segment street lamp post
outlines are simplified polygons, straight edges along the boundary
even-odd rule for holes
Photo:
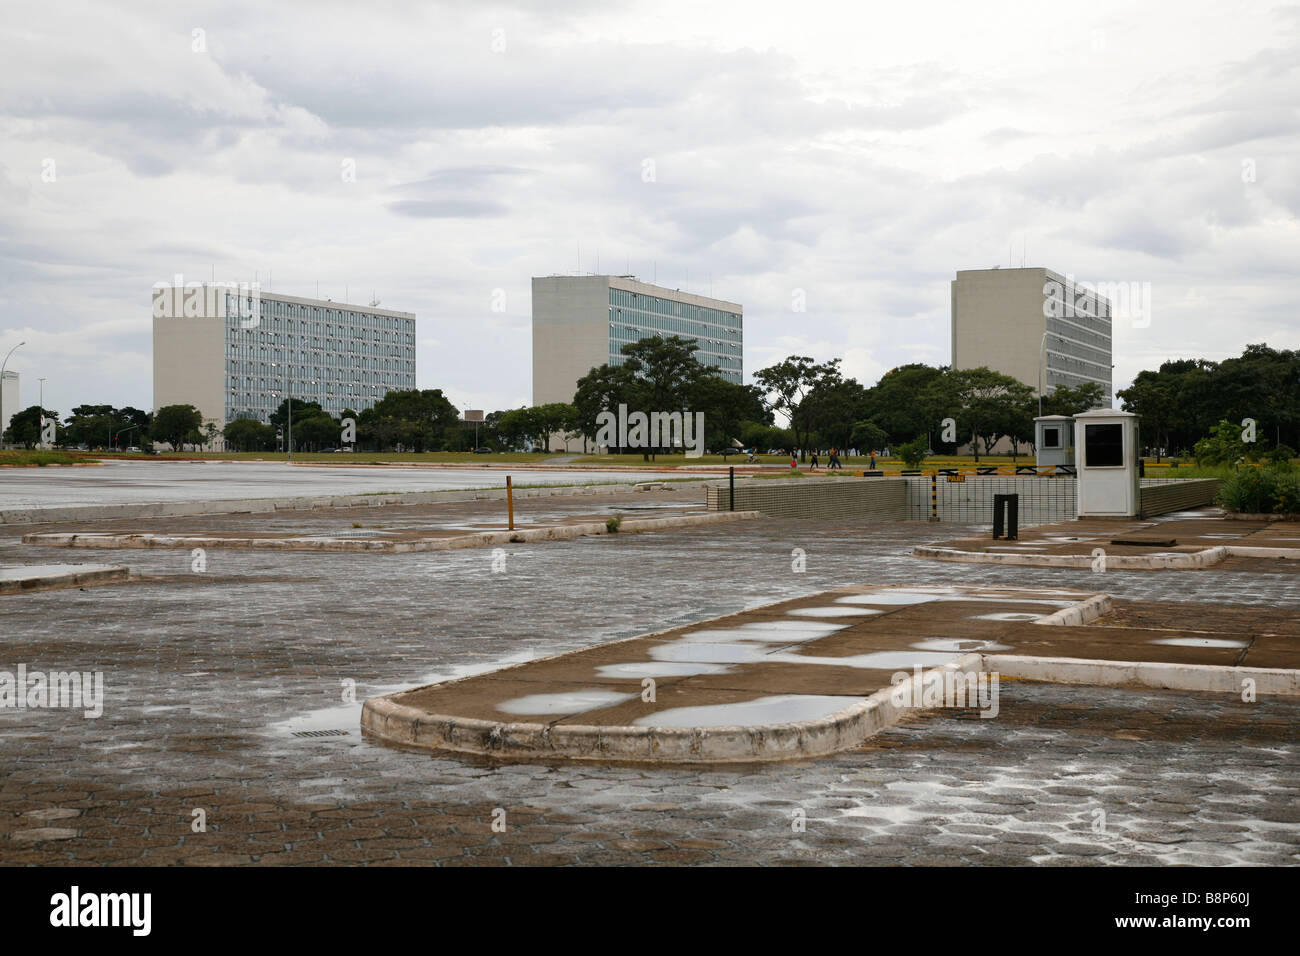
[[[0,444],[2,444],[4,419],[3,416],[3,392],[4,372],[9,358],[16,349],[26,344],[25,340],[12,347],[6,355],[4,360],[0,364]]]

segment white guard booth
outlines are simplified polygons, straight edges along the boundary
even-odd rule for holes
[[[1140,488],[1138,462],[1138,416],[1132,413],[1107,409],[1096,409],[1076,415],[1074,440],[1077,478],[1077,514],[1079,518],[1098,516],[1137,516],[1140,506]]]
[[[1036,465],[1074,465],[1074,453],[1072,417],[1060,415],[1049,415],[1035,418],[1035,437]]]

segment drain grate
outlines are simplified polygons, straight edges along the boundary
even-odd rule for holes
[[[350,736],[350,731],[343,729],[329,729],[325,730],[316,730],[293,732],[292,736],[303,738],[314,738],[331,737]]]

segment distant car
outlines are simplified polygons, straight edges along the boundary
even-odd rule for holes
[[[474,450],[474,454],[489,454],[493,453],[493,449],[486,447],[479,447]]]

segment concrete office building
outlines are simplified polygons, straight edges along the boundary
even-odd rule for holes
[[[6,369],[3,373],[3,379],[0,383],[0,436],[6,431],[14,414],[24,409],[20,404],[20,376],[18,372]]]
[[[173,404],[192,404],[199,408],[205,421],[223,425],[237,418],[251,418],[266,422],[286,397],[319,403],[330,415],[370,408],[388,392],[416,388],[416,331],[414,314],[360,305],[290,296],[230,285],[156,286],[153,293],[154,409]]]
[[[629,276],[595,275],[533,277],[532,282],[533,404],[572,403],[578,380],[600,364],[620,365],[625,360],[620,348],[646,337],[676,335],[698,343],[697,360],[716,369],[724,378],[740,385],[743,377],[743,310],[740,304],[646,284]]]
[[[951,287],[952,368],[959,369],[986,367],[1018,379],[1038,392],[1049,394],[1058,386],[1076,387],[1090,381],[1100,384],[1105,391],[1103,407],[1110,407],[1112,392],[1112,302],[1091,289],[1077,287],[1073,280],[1046,268],[1002,268],[958,271]],[[1040,360],[1043,381],[1040,386]]]

